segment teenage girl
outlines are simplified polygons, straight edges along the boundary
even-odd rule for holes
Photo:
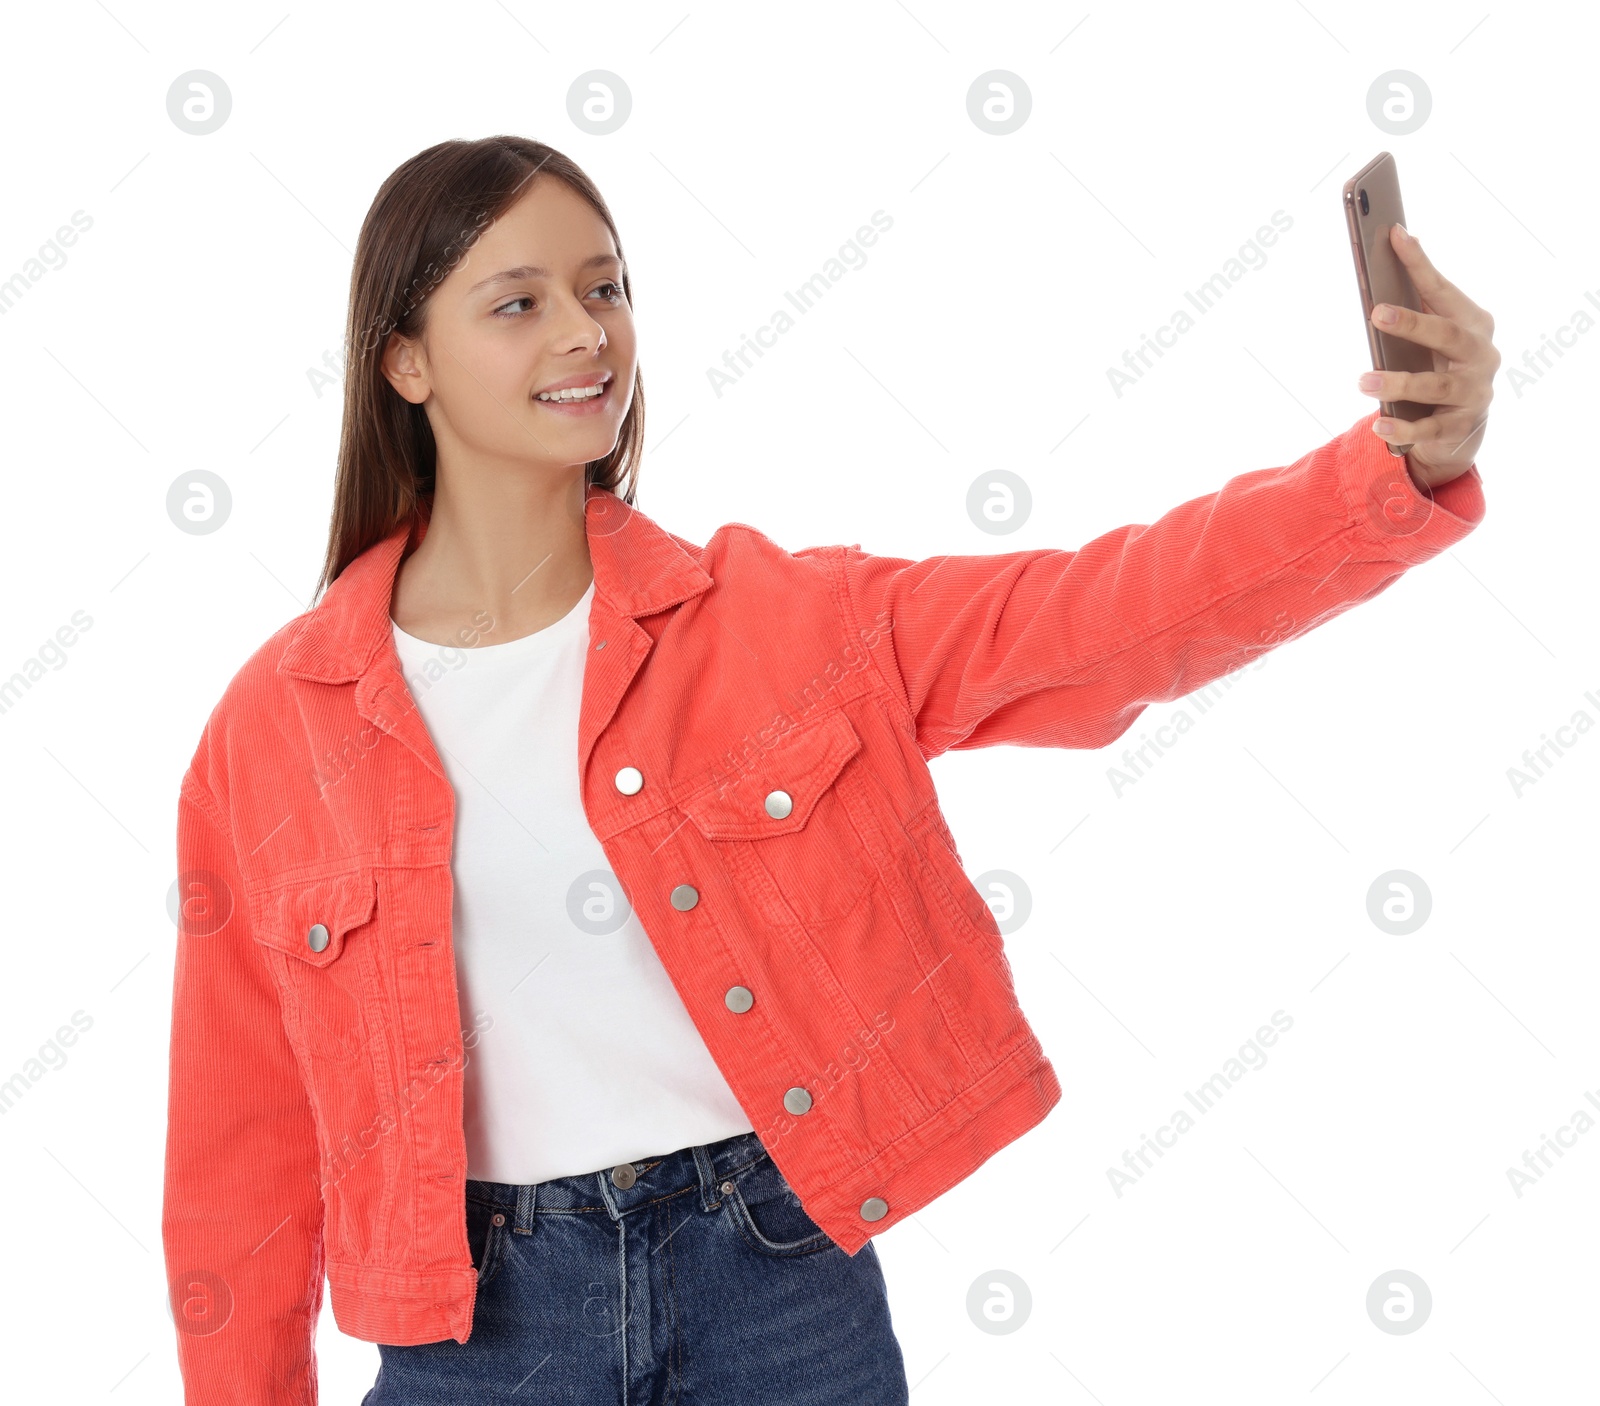
[[[1177,697],[1378,591],[1470,530],[1484,511],[1475,457],[1498,364],[1489,316],[1440,276],[1410,236],[1393,236],[1427,309],[1375,310],[1377,322],[1437,353],[1435,374],[1363,374],[1367,394],[1438,407],[1419,424],[1365,420],[1288,467],[1246,474],[1148,525],[1110,532],[1084,548],[901,561],[838,546],[791,553],[737,523],[702,548],[666,532],[634,507],[644,410],[629,269],[607,204],[577,165],[542,143],[504,136],[430,147],[390,175],[363,223],[351,285],[343,430],[321,600],[250,657],[213,713],[181,786],[178,832],[183,908],[175,982],[163,1236],[189,1402],[315,1400],[314,1336],[325,1276],[340,1329],[379,1345],[382,1368],[364,1406],[491,1402],[831,1406],[905,1404],[909,1389],[871,1236],[925,1205],[1047,1114],[1061,1086],[1018,1009],[994,917],[965,878],[925,764],[951,746],[1108,744],[1154,699]]]

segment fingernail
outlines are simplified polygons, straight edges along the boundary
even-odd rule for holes
[[[1384,325],[1391,325],[1397,321],[1397,311],[1393,306],[1386,304],[1379,304],[1374,310],[1373,316],[1375,321]]]
[[[1373,429],[1376,435],[1386,435],[1394,432],[1395,423],[1392,419],[1384,418],[1378,418],[1373,423]]]
[[[1381,389],[1382,383],[1382,373],[1370,371],[1361,375],[1358,379],[1358,388],[1364,392],[1375,392]]]
[[[1399,230],[1403,238],[1407,240],[1414,239],[1414,236],[1402,225],[1397,224],[1395,227]]]

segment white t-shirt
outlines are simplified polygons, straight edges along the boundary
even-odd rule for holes
[[[423,642],[391,623],[402,670],[455,793],[453,934],[463,1031],[481,1031],[466,1063],[464,1127],[471,1179],[521,1184],[595,1171],[753,1129],[708,1051],[640,922],[626,902],[582,807],[577,762],[579,720],[593,582],[569,614],[545,629],[506,643],[456,647]]]

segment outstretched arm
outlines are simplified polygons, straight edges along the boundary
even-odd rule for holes
[[[1375,412],[1287,466],[1244,472],[1213,493],[1178,505],[1152,524],[1121,526],[1075,551],[1056,549],[910,560],[836,549],[857,631],[905,705],[924,756],[992,744],[1098,748],[1121,736],[1149,703],[1181,697],[1384,590],[1406,570],[1460,541],[1484,516],[1484,493],[1471,457],[1481,440],[1497,357],[1489,316],[1440,276],[1413,241],[1392,236],[1429,311],[1402,311],[1391,331],[1436,349],[1436,373],[1377,373],[1374,394],[1441,406],[1432,417],[1379,432]],[[1393,456],[1380,440],[1415,446],[1405,458]]]
[[[907,709],[925,758],[947,750],[996,745],[1098,748],[1120,737],[1150,703],[1183,696],[1386,589],[1408,568],[1458,542],[1484,515],[1482,488],[1475,467],[1426,498],[1375,435],[1371,415],[1288,466],[1242,473],[1211,494],[1180,504],[1152,524],[1118,527],[1080,548],[908,560],[837,548],[858,633]]]

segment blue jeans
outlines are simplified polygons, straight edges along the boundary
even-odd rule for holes
[[[469,1341],[379,1347],[382,1368],[361,1406],[460,1406],[464,1403],[508,1403],[523,1406],[906,1406],[909,1395],[902,1354],[892,1327],[881,1265],[871,1242],[849,1257],[809,1217],[753,1131],[635,1162],[634,1184],[619,1188],[610,1169],[523,1186],[467,1180],[466,1229],[479,1281]]]

